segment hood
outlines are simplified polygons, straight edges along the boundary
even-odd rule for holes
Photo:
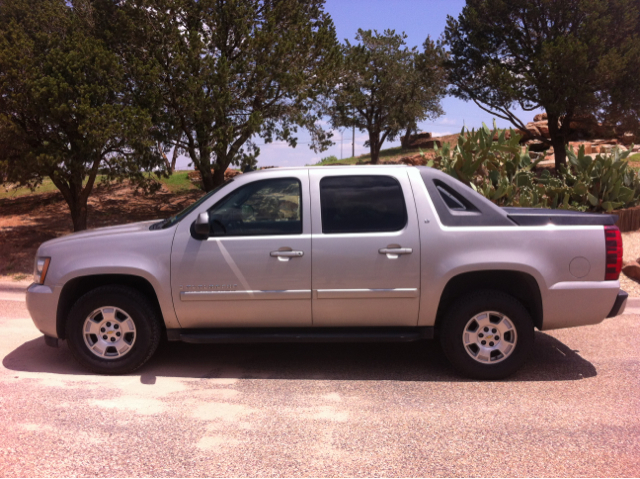
[[[159,220],[146,221],[121,225],[92,229],[74,233],[50,240],[42,244],[40,248],[47,248],[77,241],[79,240],[84,241],[96,238],[105,239],[114,236],[120,236],[138,233],[146,231],[150,234],[154,234],[149,229],[150,225],[158,222]]]

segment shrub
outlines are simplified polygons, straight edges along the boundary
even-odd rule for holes
[[[537,177],[535,169],[540,160],[532,161],[527,148],[523,150],[519,144],[520,137],[516,132],[496,129],[490,130],[484,123],[481,129],[468,131],[463,129],[454,148],[446,143],[441,149],[435,148],[436,157],[441,170],[466,184],[500,206],[538,207],[611,212],[615,209],[636,205],[640,202],[640,181],[637,171],[629,167],[626,159],[629,153],[616,150],[609,154],[599,154],[594,158],[586,156],[582,146],[577,155],[568,148],[569,167],[562,167],[557,176],[552,176],[546,169]]]
[[[337,157],[333,155],[322,158],[316,165],[325,165],[338,162],[339,161]]]

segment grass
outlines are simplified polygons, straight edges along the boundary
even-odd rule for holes
[[[0,186],[0,199],[9,198],[19,197],[34,194],[46,193],[50,192],[57,191],[57,188],[49,178],[47,178],[33,191],[27,187],[22,187],[16,188],[10,185],[4,185]]]
[[[46,177],[40,185],[33,190],[27,187],[15,187],[11,185],[4,185],[0,186],[0,199],[21,197],[33,194],[39,194],[53,192],[58,190],[50,179]],[[164,184],[171,193],[181,193],[198,188],[189,180],[187,171],[178,171],[168,178],[161,178],[160,182]],[[101,182],[102,177],[100,174],[96,179],[95,186],[98,186]]]
[[[400,147],[394,147],[379,151],[379,158],[380,162],[394,160],[404,156],[419,154],[419,149],[407,149]],[[312,165],[307,166],[328,166],[334,164],[346,165],[371,162],[371,154],[364,154],[359,156],[341,159],[334,159],[328,160],[324,159]],[[422,150],[426,152],[431,150]]]
[[[187,191],[192,190],[197,188],[191,181],[188,177],[188,171],[175,171],[170,177],[166,178],[162,178],[160,181],[166,186],[168,190],[175,194],[176,193],[181,193]]]
[[[640,162],[640,153],[636,153],[632,155],[631,155],[626,159],[631,162]]]

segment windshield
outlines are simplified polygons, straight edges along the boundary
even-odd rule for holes
[[[194,210],[207,200],[213,195],[219,191],[224,187],[233,181],[233,179],[227,179],[223,184],[212,190],[203,196],[195,202],[177,214],[152,225],[150,229],[164,229],[173,226],[181,221],[184,217],[188,215]]]

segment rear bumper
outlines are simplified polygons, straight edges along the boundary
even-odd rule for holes
[[[613,307],[610,312],[607,316],[607,318],[611,318],[623,314],[626,307],[628,297],[628,293],[624,291],[620,290],[614,303]]]
[[[585,281],[581,282],[563,282],[554,284],[543,296],[543,305],[544,317],[542,330],[548,330],[580,326],[598,324],[611,315],[612,309],[618,300],[620,292],[620,285],[618,281],[604,281],[600,282]],[[621,304],[617,314],[619,314],[623,309]]]

